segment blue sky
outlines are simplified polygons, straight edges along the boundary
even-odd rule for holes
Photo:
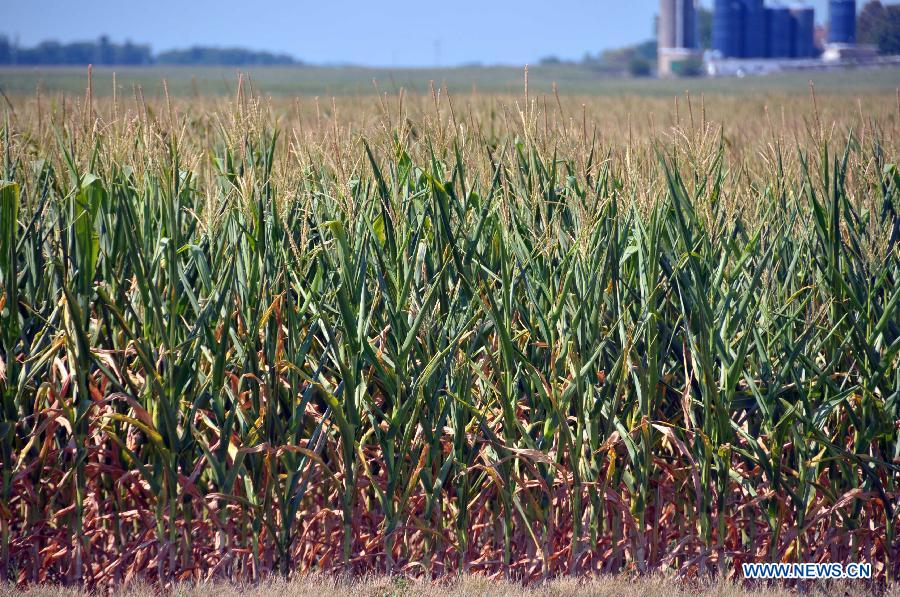
[[[189,0],[0,0],[0,31],[28,46],[50,37],[63,41],[93,39],[106,32],[115,41],[130,40],[152,44],[154,51],[196,45],[240,46],[288,53],[312,63],[348,63],[385,66],[447,66],[473,62],[522,65],[548,55],[571,58],[648,39],[659,0],[453,0],[446,2],[383,0]],[[826,0],[814,0],[819,22],[825,19]]]

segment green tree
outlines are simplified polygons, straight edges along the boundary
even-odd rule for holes
[[[692,57],[672,63],[672,70],[675,75],[682,77],[698,77],[704,75],[704,65],[702,59]]]
[[[702,7],[698,7],[697,12],[697,28],[698,44],[701,49],[710,49],[712,46],[712,33],[713,15],[710,9]]]
[[[900,6],[886,6],[878,0],[872,0],[866,4],[859,16],[857,24],[857,38],[860,43],[875,45],[881,54],[900,54]]]
[[[0,64],[8,64],[12,62],[12,47],[9,40],[6,36],[0,35]]]
[[[629,73],[634,77],[645,77],[650,76],[652,70],[652,66],[651,62],[639,56],[635,56],[631,61],[629,65]]]

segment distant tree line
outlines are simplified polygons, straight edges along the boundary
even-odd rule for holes
[[[18,47],[5,36],[0,36],[0,63],[5,64],[38,65],[78,65],[85,64],[108,65],[144,65],[153,63],[153,56],[149,46],[135,44],[129,41],[121,44],[110,42],[109,37],[103,36],[96,41],[62,43],[52,40],[42,42],[32,48]]]
[[[154,55],[149,45],[133,43],[129,40],[122,43],[111,42],[107,36],[102,36],[96,41],[62,43],[52,40],[42,42],[32,47],[20,47],[5,36],[0,35],[0,65],[120,65],[137,66],[157,64],[182,65],[221,65],[225,66],[264,65],[293,65],[301,63],[289,55],[239,48],[193,47],[185,49],[167,51]]]
[[[156,58],[156,62],[160,64],[195,65],[291,65],[300,63],[290,56],[285,54],[278,54],[262,51],[254,51],[241,48],[219,48],[195,46],[188,49],[178,50],[172,50],[160,53]]]
[[[577,64],[606,75],[630,75],[636,77],[648,76],[652,73],[656,59],[656,40],[649,40],[641,43],[621,48],[606,50],[596,54],[586,53],[580,61],[563,60],[555,56],[546,56],[539,61],[541,65]]]

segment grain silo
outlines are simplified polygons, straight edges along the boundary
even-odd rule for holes
[[[696,26],[696,14],[693,0],[661,0],[658,25],[658,48],[696,48],[697,43]]]
[[[719,51],[725,58],[740,58],[744,56],[745,5],[741,0],[716,0],[714,6],[712,40],[713,49]]]
[[[793,58],[795,41],[794,26],[794,20],[789,8],[782,6],[774,6],[767,9],[768,17],[768,23],[769,57],[774,58]]]
[[[768,43],[767,14],[765,5],[763,0],[744,0],[744,35],[742,56],[749,58],[765,58],[768,54]]]
[[[814,35],[815,21],[813,8],[804,6],[791,8],[791,14],[793,18],[794,34],[794,41],[793,56],[796,58],[811,58],[815,56]]]
[[[667,48],[673,48],[677,47],[676,42],[676,18],[675,13],[677,0],[661,0],[658,24],[658,48],[662,49]]]
[[[695,4],[695,0],[661,0],[657,27],[658,59],[658,67],[661,77],[679,73],[687,65],[698,59],[697,42],[697,30]]]
[[[856,4],[855,0],[830,0],[829,7],[830,13],[829,17],[830,19],[828,35],[828,42],[834,44],[846,44],[850,45],[855,44],[856,36]]]
[[[695,0],[678,0],[678,3],[676,15],[680,16],[678,23],[678,31],[681,36],[680,40],[681,44],[680,47],[695,49],[698,45],[697,21],[695,5]]]

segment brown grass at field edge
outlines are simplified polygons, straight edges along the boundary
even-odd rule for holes
[[[255,584],[237,584],[220,582],[176,585],[167,593],[175,597],[260,597],[274,595],[285,597],[319,597],[328,593],[353,597],[436,596],[457,597],[481,596],[504,597],[554,597],[558,596],[595,597],[676,597],[692,595],[723,597],[785,597],[793,595],[830,596],[880,595],[887,597],[900,597],[899,587],[874,588],[866,583],[850,581],[821,581],[790,587],[777,583],[769,585],[739,585],[728,582],[685,582],[660,575],[640,578],[624,575],[610,575],[588,579],[562,578],[525,586],[513,582],[481,576],[470,576],[435,582],[408,579],[404,577],[368,576],[357,578],[312,574],[296,580],[274,579]],[[0,584],[0,597],[26,596],[33,597],[85,597],[93,593],[78,588],[55,586],[38,586],[22,589],[10,584]],[[135,597],[156,593],[157,589],[147,584],[136,583],[113,593],[125,597]]]

